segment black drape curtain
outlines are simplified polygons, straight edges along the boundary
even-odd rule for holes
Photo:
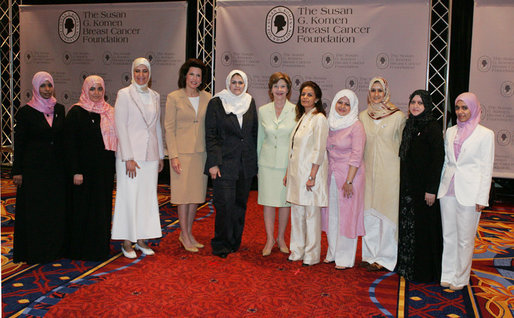
[[[449,88],[449,98],[448,96],[449,105],[447,123],[451,121],[452,125],[456,123],[456,118],[454,110],[454,101],[458,95],[469,90],[470,64],[473,21],[474,0],[449,0],[452,1],[451,34],[450,51],[450,59],[449,78],[448,82]]]

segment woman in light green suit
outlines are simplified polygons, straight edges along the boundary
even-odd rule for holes
[[[259,111],[258,142],[257,146],[259,171],[258,180],[258,203],[263,205],[264,218],[267,236],[267,242],[262,252],[263,256],[268,256],[276,242],[281,252],[290,253],[284,239],[284,233],[289,220],[290,206],[286,201],[286,188],[283,184],[283,177],[285,176],[288,163],[289,140],[291,132],[295,125],[295,105],[288,100],[291,94],[291,81],[288,75],[277,71],[271,75],[268,84],[269,88],[268,92],[272,102],[260,107]],[[274,226],[276,207],[279,211],[279,218],[278,235],[276,241],[274,237]]]

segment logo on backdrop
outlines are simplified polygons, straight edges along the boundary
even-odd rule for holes
[[[271,54],[270,59],[270,63],[272,67],[280,67],[282,63],[282,57],[280,53],[276,52],[275,52]]]
[[[228,66],[232,64],[232,56],[230,52],[224,52],[222,55],[221,59],[222,63],[224,66]]]
[[[322,65],[323,67],[328,69],[333,67],[334,65],[334,55],[331,53],[324,53],[322,56]]]
[[[384,69],[388,67],[389,65],[389,57],[388,55],[384,53],[380,53],[377,57],[376,60],[376,64],[379,69]]]
[[[496,133],[497,138],[497,142],[499,145],[506,146],[510,144],[511,140],[511,132],[508,130],[501,130]]]
[[[351,90],[355,92],[358,88],[358,79],[356,78],[357,77],[351,76],[347,78],[345,82],[345,86],[346,88]]]
[[[511,97],[513,94],[514,90],[514,86],[513,82],[507,81],[506,81],[502,83],[501,88],[501,92],[502,96],[507,97]]]
[[[478,67],[479,71],[484,72],[486,72],[490,70],[491,66],[491,59],[487,56],[483,56],[478,59]]]
[[[276,6],[269,11],[266,17],[266,34],[269,40],[275,43],[283,43],[288,41],[292,37],[294,30],[294,17],[292,12],[289,8],[281,6]]]
[[[127,86],[131,84],[131,74],[127,72],[126,72],[124,73],[123,73],[121,78],[121,82],[123,86]]]
[[[58,25],[58,32],[60,37],[63,42],[68,43],[73,43],[79,38],[80,34],[80,30],[81,24],[80,19],[78,14],[73,11],[69,10],[65,11],[60,15]]]
[[[292,83],[293,85],[292,90],[297,91],[298,91],[301,86],[301,85],[304,81],[303,77],[300,75],[295,75],[293,78]]]

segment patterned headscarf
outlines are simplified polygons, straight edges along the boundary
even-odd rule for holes
[[[390,94],[389,87],[387,82],[384,78],[380,77],[374,77],[369,84],[369,90],[367,100],[368,104],[368,108],[367,110],[368,114],[372,119],[376,120],[384,118],[400,110],[390,102]],[[379,83],[384,91],[384,97],[381,103],[375,104],[371,103],[371,89],[375,81]]]

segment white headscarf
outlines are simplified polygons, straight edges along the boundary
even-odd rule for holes
[[[151,67],[149,61],[145,58],[141,57],[135,59],[132,64],[132,70],[131,74],[132,78],[131,82],[138,92],[146,92],[148,89],[148,84],[151,78]],[[145,85],[140,85],[135,82],[134,77],[134,69],[140,65],[143,65],[147,67],[149,76],[148,79],[147,83],[143,84]]]
[[[226,79],[226,89],[223,90],[215,95],[215,97],[219,97],[221,100],[226,113],[226,114],[233,113],[238,117],[243,115],[249,109],[252,98],[250,94],[246,93],[248,85],[247,75],[243,71],[239,70],[232,70],[228,75]],[[234,95],[230,90],[230,84],[232,77],[236,74],[241,76],[245,85],[243,91],[240,95]]]
[[[347,89],[343,89],[336,94],[332,102],[328,118],[328,121],[330,130],[338,130],[343,129],[349,127],[355,123],[358,119],[358,98],[355,93],[351,90]],[[346,97],[349,99],[351,108],[349,113],[345,116],[341,116],[335,109],[337,102],[341,97]]]

